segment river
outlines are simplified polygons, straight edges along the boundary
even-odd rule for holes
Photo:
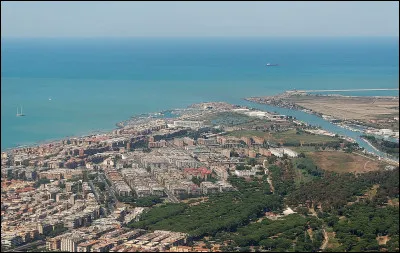
[[[364,148],[366,151],[382,157],[388,157],[385,153],[375,149],[372,147],[360,137],[362,133],[343,128],[336,125],[326,120],[315,115],[296,110],[286,108],[282,108],[264,104],[260,104],[252,102],[246,100],[242,100],[235,103],[235,104],[272,112],[276,112],[280,114],[294,117],[299,120],[314,126],[318,126],[327,131],[337,134],[349,137],[357,141],[360,147]],[[399,159],[393,159],[397,161]]]

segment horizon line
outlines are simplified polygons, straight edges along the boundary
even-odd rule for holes
[[[205,38],[241,38],[245,39],[250,38],[399,38],[399,35],[268,35],[264,36],[262,35],[246,36],[242,36],[238,35],[232,36],[206,35],[202,36],[161,36],[151,35],[143,36],[139,35],[133,36],[5,36],[1,35],[1,39],[97,39],[101,38],[108,39],[114,39],[137,38],[161,38],[165,39],[184,38],[192,39]]]

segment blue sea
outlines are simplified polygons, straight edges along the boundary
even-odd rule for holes
[[[244,97],[253,96],[273,95],[291,89],[330,89],[399,88],[399,38],[388,37],[376,38],[327,38],[112,38],[68,38],[24,39],[10,38],[1,40],[1,149],[72,136],[88,134],[94,131],[114,129],[116,123],[138,114],[185,107],[193,103],[212,101],[224,101],[239,104]],[[341,94],[354,95],[398,95],[398,91],[376,91],[372,92],[350,92]],[[22,106],[25,117],[16,117],[17,106]],[[267,62],[280,64],[275,67],[265,67]]]

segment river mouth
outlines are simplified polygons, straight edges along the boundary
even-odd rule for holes
[[[302,111],[278,107],[270,105],[262,104],[257,103],[242,99],[241,101],[236,101],[236,104],[253,108],[266,111],[275,112],[285,115],[294,117],[299,120],[311,125],[320,127],[323,129],[336,134],[341,135],[352,138],[358,143],[360,147],[364,148],[368,152],[374,154],[381,157],[388,157],[387,154],[376,149],[369,144],[364,140],[360,137],[363,133],[355,131],[340,127],[322,118],[312,114],[307,113]],[[390,157],[392,160],[399,161],[399,158]]]

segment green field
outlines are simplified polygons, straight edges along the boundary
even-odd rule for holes
[[[292,159],[293,165],[295,169],[295,177],[294,182],[295,180],[295,185],[298,186],[302,183],[306,183],[311,181],[317,177],[310,174],[306,169],[302,169],[298,168],[298,165],[302,164],[303,165],[309,170],[313,170],[316,166],[312,159],[308,157],[304,158],[294,158]]]
[[[310,152],[315,152],[315,150],[316,152],[315,147],[309,146],[300,146],[298,147],[292,147],[291,149],[296,152],[299,153],[304,153],[306,154]]]
[[[228,134],[228,136],[232,136],[239,137],[239,138],[244,136],[247,137],[257,136],[258,137],[267,137],[268,135],[268,133],[260,131],[252,130],[242,130],[238,131],[233,131]]]
[[[246,115],[234,112],[221,112],[223,113],[218,113],[208,118],[207,123],[209,124],[218,125],[231,126],[244,124],[253,120],[255,119]]]

